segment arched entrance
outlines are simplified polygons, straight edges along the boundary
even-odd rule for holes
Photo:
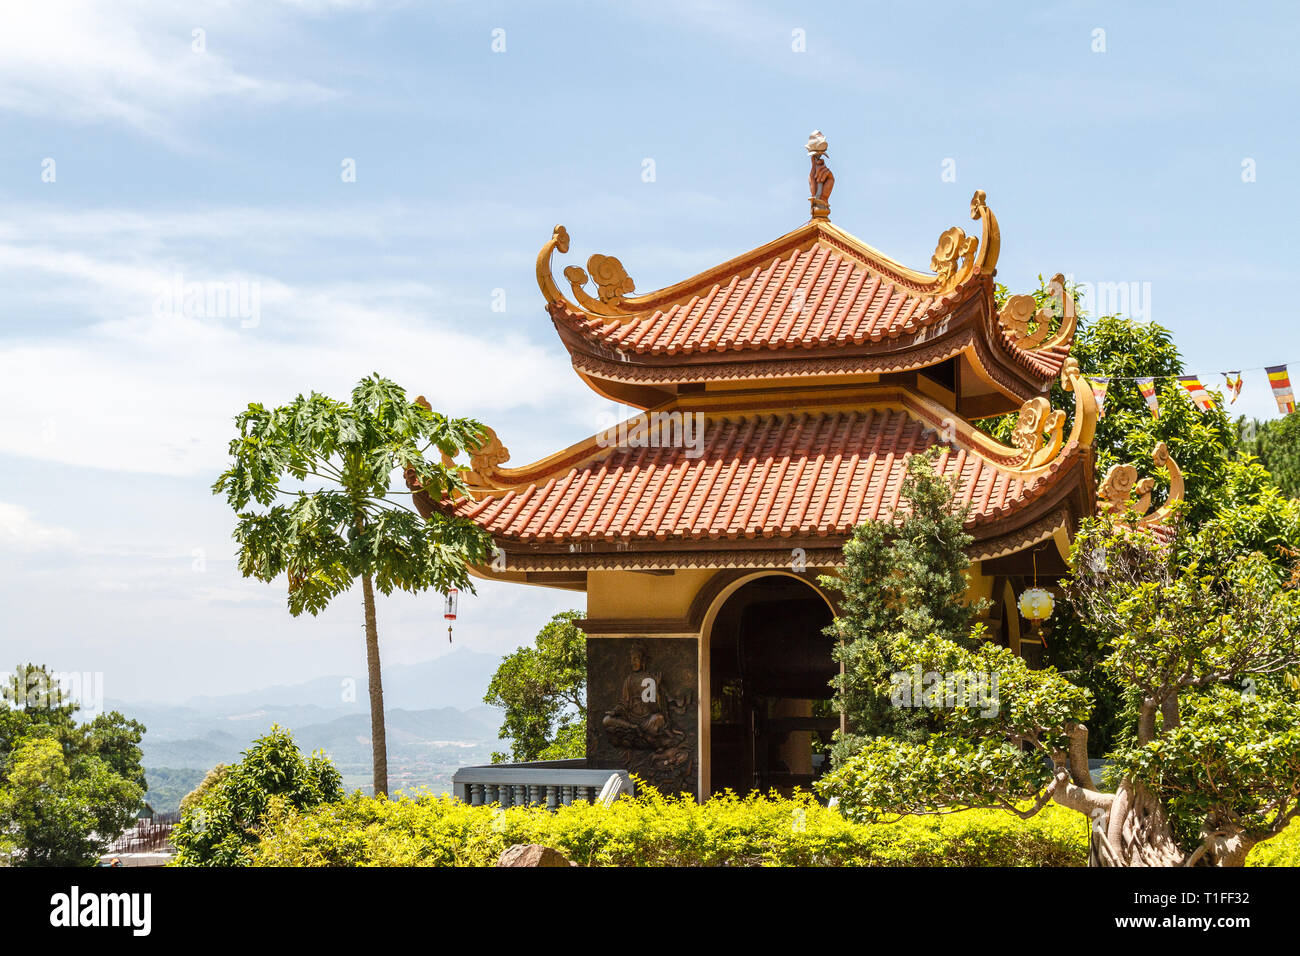
[[[724,598],[711,623],[707,648],[710,697],[708,718],[709,790],[715,794],[729,788],[738,793],[772,789],[787,792],[798,786],[806,789],[825,769],[832,732],[841,725],[831,706],[831,679],[840,670],[832,657],[833,640],[823,632],[833,617],[828,601],[807,582],[791,574],[765,574],[746,581]]]

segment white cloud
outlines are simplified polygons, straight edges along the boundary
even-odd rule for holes
[[[150,224],[133,218],[134,229],[114,229],[115,215],[89,212],[86,222],[64,213],[46,244],[18,239],[44,232],[30,217],[0,224],[0,281],[22,291],[8,313],[12,330],[0,343],[0,400],[8,412],[0,422],[0,452],[74,465],[179,476],[214,476],[224,465],[233,416],[249,402],[280,403],[312,388],[344,397],[359,378],[375,370],[428,397],[441,411],[493,420],[514,408],[567,407],[596,401],[572,374],[538,375],[540,367],[561,371],[567,363],[557,342],[540,345],[512,331],[507,319],[478,306],[479,320],[465,324],[441,291],[420,281],[371,279],[326,281],[290,280],[240,268],[236,261],[217,272],[208,264],[230,249],[231,222],[226,215],[157,216]],[[257,307],[214,317],[188,314],[159,299],[178,279],[183,283],[243,283],[243,304]],[[291,229],[315,236],[314,224],[305,213],[288,213]],[[164,258],[157,250],[182,232],[186,241]],[[319,213],[321,225],[337,216]]]
[[[37,551],[67,550],[75,547],[78,538],[71,530],[58,526],[44,524],[34,519],[27,509],[10,503],[0,502],[0,551],[25,553]]]
[[[79,121],[121,122],[181,148],[184,144],[172,128],[192,105],[223,97],[262,103],[323,101],[336,94],[313,82],[294,78],[282,79],[238,69],[223,52],[239,46],[231,38],[256,35],[253,17],[261,17],[256,5],[207,3],[179,5],[152,0],[127,4],[110,4],[89,0],[45,0],[7,5],[0,40],[0,108],[45,117],[54,115]],[[202,53],[194,51],[196,29],[206,31]]]

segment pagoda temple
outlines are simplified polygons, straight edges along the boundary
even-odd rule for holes
[[[599,395],[644,412],[533,464],[507,468],[508,452],[493,432],[463,472],[473,494],[444,505],[489,531],[499,550],[481,577],[585,591],[588,673],[587,767],[627,769],[664,790],[696,793],[806,786],[822,771],[830,732],[839,727],[828,683],[837,670],[824,629],[835,612],[837,596],[816,581],[842,564],[841,548],[856,525],[895,514],[908,456],[937,448],[937,469],[955,481],[971,537],[970,597],[988,599],[988,637],[1036,663],[1042,643],[1017,611],[1019,595],[1034,582],[1049,589],[1065,570],[1073,531],[1097,506],[1092,443],[1099,408],[1070,353],[1075,327],[1074,302],[1059,274],[1048,302],[1017,294],[997,305],[994,283],[1001,245],[998,221],[979,190],[969,205],[978,237],[955,225],[941,233],[927,273],[899,264],[831,222],[825,139],[810,138],[810,220],[780,237],[660,291],[639,294],[619,258],[597,254],[555,276],[553,257],[569,253],[570,235],[557,225],[537,257],[537,278],[545,307],[578,375]],[[1018,415],[1012,446],[1000,443],[971,423],[1010,412]],[[1049,407],[1049,389],[1058,381],[1073,397],[1073,415]],[[417,491],[422,511],[436,506]]]

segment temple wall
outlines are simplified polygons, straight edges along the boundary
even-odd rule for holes
[[[773,573],[769,571],[736,572],[707,569],[685,569],[662,575],[622,571],[591,571],[588,578],[588,710],[587,743],[588,765],[594,769],[627,769],[666,793],[688,792],[698,796],[710,786],[710,707],[709,636],[716,611],[743,581]],[[1003,599],[992,591],[1001,579],[983,573],[978,562],[971,564],[968,599]],[[832,569],[815,569],[802,577],[810,582]],[[703,591],[712,594],[707,602],[697,601]]]
[[[679,569],[670,574],[659,575],[633,571],[591,571],[588,576],[587,597],[587,616],[592,619],[635,620],[685,620],[697,595],[716,571],[709,569]]]

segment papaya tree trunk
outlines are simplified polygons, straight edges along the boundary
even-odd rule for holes
[[[372,746],[373,786],[376,796],[387,793],[388,787],[385,722],[382,684],[373,583],[370,575],[362,575],[363,588]]]

